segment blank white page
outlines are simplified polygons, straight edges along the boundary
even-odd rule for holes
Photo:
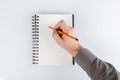
[[[37,65],[41,65],[45,66],[50,65],[50,66],[59,65],[73,65],[73,59],[71,55],[57,44],[53,38],[52,35],[53,30],[49,29],[48,26],[55,26],[60,20],[64,20],[67,24],[67,25],[72,26],[72,14],[37,14],[38,17],[39,15],[39,64]]]

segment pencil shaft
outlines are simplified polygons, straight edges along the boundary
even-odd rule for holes
[[[68,34],[57,29],[56,30],[57,32],[63,35],[73,39],[78,40],[78,39]],[[54,30],[56,28],[54,28],[50,26],[49,27],[49,28]]]
[[[61,34],[62,34],[71,38],[76,39],[76,38],[66,33],[59,30],[56,31]]]

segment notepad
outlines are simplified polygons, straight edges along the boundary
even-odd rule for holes
[[[74,27],[74,15],[72,14],[34,14],[36,15],[32,16],[32,50],[33,48],[32,53],[32,63],[33,65],[42,66],[70,66],[74,65],[74,58],[65,50],[58,45],[55,41],[52,36],[52,30],[49,29],[48,26],[55,26],[60,20],[64,20],[68,26]]]

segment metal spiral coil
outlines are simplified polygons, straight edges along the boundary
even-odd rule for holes
[[[33,54],[32,59],[32,64],[39,64],[39,16],[35,15],[33,16],[32,17],[32,56]]]

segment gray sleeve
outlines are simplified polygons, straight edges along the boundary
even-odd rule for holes
[[[120,73],[115,69],[113,65],[104,61],[103,61],[98,58],[87,49],[85,48],[84,48],[79,51],[78,52],[76,56],[75,57],[75,61],[79,64],[77,65],[81,66],[81,67],[85,72],[86,70],[86,72],[91,79],[94,80],[120,80]]]

